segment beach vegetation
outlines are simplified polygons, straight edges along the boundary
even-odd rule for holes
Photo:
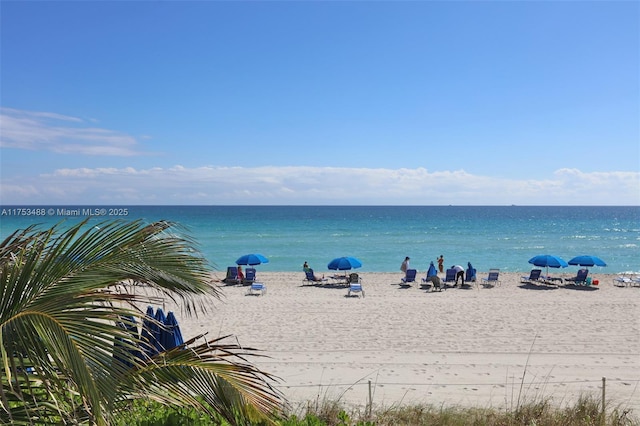
[[[455,406],[448,407],[424,404],[418,405],[394,405],[386,407],[378,407],[369,412],[361,408],[344,406],[338,401],[326,401],[322,404],[308,403],[301,412],[283,414],[275,423],[281,426],[467,426],[525,426],[640,426],[640,420],[629,411],[620,407],[608,407],[603,418],[600,402],[593,398],[583,397],[573,404],[562,407],[556,406],[548,399],[522,403],[515,411],[486,407],[479,408]],[[256,421],[251,423],[229,422],[221,417],[203,416],[201,412],[192,408],[166,407],[153,402],[145,403],[137,400],[132,406],[126,417],[122,417],[117,426],[198,426],[265,425],[264,421]],[[326,403],[330,408],[321,408]]]
[[[145,224],[140,221],[106,221],[95,223],[89,218],[65,229],[59,224],[44,230],[33,227],[16,231],[0,243],[0,424],[83,424],[102,425],[117,424],[134,410],[148,424],[199,424],[187,422],[227,421],[231,424],[271,424],[283,405],[283,397],[273,386],[274,378],[253,366],[249,360],[260,352],[224,338],[211,339],[204,335],[194,336],[175,348],[147,354],[150,343],[126,327],[144,323],[145,313],[140,307],[171,300],[186,314],[206,313],[206,301],[221,296],[210,278],[211,268],[199,253],[193,240],[183,235],[177,224],[164,221]]]

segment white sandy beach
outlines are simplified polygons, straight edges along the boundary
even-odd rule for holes
[[[473,285],[467,288],[450,288],[441,292],[429,292],[421,288],[419,271],[418,282],[407,288],[399,286],[401,273],[361,273],[366,297],[346,297],[348,287],[332,285],[303,285],[304,272],[276,273],[259,271],[257,278],[267,286],[267,294],[259,296],[247,296],[247,286],[220,286],[225,297],[212,306],[208,315],[188,318],[176,311],[185,339],[206,331],[210,338],[234,333],[241,345],[261,349],[268,358],[251,359],[259,368],[281,378],[277,386],[295,408],[326,399],[364,406],[368,400],[370,382],[374,407],[401,404],[424,404],[514,408],[518,403],[550,398],[557,404],[573,403],[580,395],[592,394],[601,398],[602,379],[606,377],[606,397],[610,405],[629,407],[640,413],[640,287],[616,287],[613,282],[614,275],[591,274],[600,284],[592,287],[536,286],[520,284],[520,273],[501,274],[501,285],[491,288]],[[478,272],[479,279],[487,276],[487,272]],[[216,273],[216,279],[224,278],[224,273]]]

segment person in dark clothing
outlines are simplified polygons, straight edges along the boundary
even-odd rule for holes
[[[454,265],[450,268],[455,270],[455,279],[456,287],[458,284],[458,280],[461,279],[461,284],[463,287],[465,282],[464,278],[464,275],[465,271],[463,267],[459,265]]]

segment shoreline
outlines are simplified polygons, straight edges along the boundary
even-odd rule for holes
[[[640,276],[640,261],[637,269],[623,270],[619,271],[609,267],[585,267],[574,265],[564,268],[549,268],[548,271],[550,276],[557,276],[565,278],[570,277],[575,277],[578,270],[584,268],[589,269],[589,276],[598,275],[598,276],[613,277],[620,275]],[[317,276],[324,276],[328,277],[337,273],[350,272],[355,272],[361,275],[365,276],[370,274],[375,275],[381,274],[402,275],[398,264],[398,268],[388,271],[368,270],[364,267],[348,271],[339,271],[320,268],[311,265]],[[546,273],[546,268],[535,266],[530,264],[523,269],[513,270],[496,266],[489,268],[476,268],[475,263],[471,262],[477,270],[477,277],[479,278],[488,276],[489,269],[498,268],[501,274],[505,275],[518,274],[518,278],[522,275],[528,275],[532,269],[542,269],[542,273]],[[272,270],[270,264],[253,266],[259,273],[270,274],[303,274],[301,262],[299,269],[294,269]],[[212,268],[212,274],[214,281],[219,281],[225,278],[226,270],[227,266],[236,266],[235,263],[225,266],[217,265]],[[418,278],[425,277],[430,265],[420,266],[416,267],[412,261],[411,268],[416,269]],[[467,261],[463,263],[457,263],[467,270]],[[445,274],[437,272],[440,277],[444,278]],[[452,266],[447,263],[445,266],[445,270]],[[437,264],[434,259],[434,265],[437,269]],[[243,270],[248,266],[242,265]]]
[[[589,270],[588,276],[603,281],[611,281],[615,278],[622,275],[630,277],[636,277],[640,278],[640,270],[633,270],[617,272],[606,272],[600,267],[584,267],[572,265],[568,268],[548,268],[548,275],[554,277],[565,278],[575,277],[579,269],[585,268]],[[344,271],[328,270],[320,270],[313,268],[317,276],[328,278],[333,275],[353,272],[357,273],[362,277],[392,276],[401,278],[403,274],[399,269],[396,271],[368,271],[362,268]],[[292,275],[297,275],[301,282],[304,277],[304,273],[301,268],[297,271],[286,270],[278,271],[267,270],[268,265],[259,265],[255,266],[248,266],[256,269],[256,272],[262,276],[283,275],[290,280]],[[500,270],[500,277],[511,283],[515,279],[519,280],[520,277],[528,275],[532,269],[541,269],[543,274],[546,274],[546,268],[530,265],[530,267],[522,271]],[[225,278],[226,268],[212,270],[212,279],[215,283],[225,286],[226,284],[221,281]],[[416,279],[419,283],[421,278],[425,277],[428,268],[415,268],[413,265],[412,268],[417,270]],[[478,280],[488,277],[489,269],[478,270],[477,275]],[[445,274],[438,272],[439,277],[444,280]],[[248,267],[243,265],[243,271]],[[463,266],[466,270],[466,262]]]
[[[432,292],[420,288],[422,273],[418,273],[417,282],[408,287],[399,285],[402,273],[361,272],[366,297],[347,297],[347,286],[335,284],[303,284],[304,272],[262,272],[258,265],[256,278],[268,288],[265,295],[247,295],[248,286],[219,284],[223,299],[207,302],[208,314],[188,317],[176,311],[184,338],[206,332],[210,338],[232,334],[242,346],[260,349],[261,357],[250,357],[248,361],[280,379],[275,385],[295,408],[326,400],[360,406],[367,405],[370,388],[374,406],[425,404],[460,406],[513,408],[515,404],[550,398],[555,405],[571,404],[586,393],[601,397],[602,379],[606,377],[606,394],[608,403],[640,410],[640,286],[614,286],[615,274],[589,273],[598,286],[528,285],[520,283],[521,273],[500,273],[500,284],[491,288],[475,285]],[[224,274],[214,273],[213,280],[223,278]],[[478,271],[478,279],[486,277],[488,273]]]

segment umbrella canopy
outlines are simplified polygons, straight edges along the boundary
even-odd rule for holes
[[[331,261],[328,265],[328,269],[335,270],[348,270],[358,268],[362,266],[361,261],[356,258],[352,257],[339,257],[341,258],[336,258]]]
[[[539,255],[532,258],[527,262],[540,267],[546,267],[546,274],[548,277],[548,268],[550,267],[554,268],[567,267],[568,263],[561,258],[553,255]]]
[[[163,325],[165,324],[166,318],[162,308],[157,308],[156,312],[154,317],[157,322],[154,326],[153,331],[154,342],[157,352],[162,352],[166,349],[162,343],[162,336],[165,331]]]
[[[240,257],[236,260],[236,265],[249,265],[253,266],[265,263],[269,263],[269,260],[265,256],[255,253],[257,254],[247,254]]]
[[[587,255],[581,255],[575,257],[568,261],[568,265],[589,266],[603,266],[601,267],[607,266],[605,262],[597,256]]]
[[[554,268],[567,267],[568,263],[561,258],[556,256],[546,254],[548,255],[539,255],[532,258],[527,262],[540,267],[550,267]]]

